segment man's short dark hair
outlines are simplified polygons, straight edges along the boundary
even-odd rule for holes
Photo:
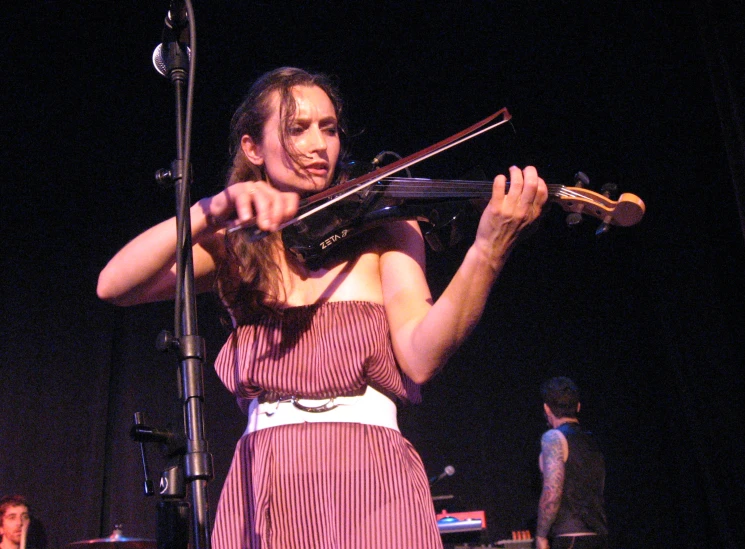
[[[20,506],[24,506],[29,508],[26,498],[20,495],[8,495],[0,498],[0,518],[1,520],[6,511],[9,507]]]
[[[541,394],[543,401],[557,418],[576,418],[579,401],[579,390],[576,384],[572,380],[567,377],[554,377],[543,383],[541,387]]]

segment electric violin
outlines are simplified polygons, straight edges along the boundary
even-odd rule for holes
[[[377,169],[369,173],[301,200],[297,215],[280,226],[285,247],[310,268],[317,268],[328,255],[340,245],[358,234],[393,220],[416,220],[427,226],[425,235],[430,246],[437,249],[436,231],[454,222],[473,201],[487,199],[492,195],[492,181],[430,179],[393,176],[414,164],[507,122],[511,117],[505,108],[489,117],[457,134],[414,154]],[[625,227],[633,226],[641,220],[645,212],[644,201],[630,193],[624,193],[614,200],[608,187],[598,193],[585,188],[589,180],[581,171],[575,175],[575,186],[548,184],[549,201],[556,203],[569,213],[567,223],[575,224],[585,215],[602,220],[596,234],[602,234],[614,225]],[[231,228],[229,232],[244,231],[249,240],[254,241],[267,235],[251,223]]]

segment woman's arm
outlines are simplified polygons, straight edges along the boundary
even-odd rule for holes
[[[547,199],[547,187],[534,168],[529,167],[522,171],[517,168],[510,168],[511,182],[509,192],[505,193],[506,179],[503,175],[495,178],[492,197],[482,215],[474,244],[469,249],[463,262],[444,292],[434,303],[426,280],[424,262],[424,247],[421,234],[413,223],[392,224],[389,234],[389,250],[381,255],[381,274],[384,301],[390,326],[394,352],[401,368],[413,380],[421,384],[431,378],[466,339],[481,318],[489,293],[521,231],[536,219]]]
[[[265,183],[260,181],[239,183],[228,187],[213,197],[205,198],[193,205],[190,210],[193,247],[193,260],[196,291],[208,291],[212,286],[213,277],[217,265],[224,255],[224,229],[232,225],[254,220],[260,229],[268,231],[276,230],[281,222],[292,217],[297,210],[298,196],[294,193],[282,193]],[[113,304],[125,306],[173,298],[175,293],[176,271],[175,257],[177,241],[176,218],[171,218],[147,230],[125,245],[109,262],[99,275],[97,293],[100,298]]]
[[[177,238],[176,218],[171,218],[147,230],[128,243],[112,258],[99,275],[97,293],[100,298],[115,305],[126,306],[155,301],[173,299],[175,291],[176,272],[175,257]],[[192,228],[194,269],[195,280],[198,292],[206,290],[211,282],[211,275],[215,269],[217,259],[221,252],[221,240],[214,231],[210,231],[210,225],[202,207],[197,203],[190,210]]]

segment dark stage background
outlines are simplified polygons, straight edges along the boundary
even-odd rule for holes
[[[357,159],[368,160],[384,149],[407,155],[452,134],[507,105],[513,115],[513,128],[500,128],[413,168],[415,177],[458,177],[478,169],[491,176],[513,165],[535,164],[549,182],[570,184],[575,171],[585,171],[597,188],[608,181],[645,199],[648,210],[641,224],[594,239],[594,220],[569,231],[559,207],[551,208],[540,230],[518,247],[494,290],[479,328],[440,375],[426,386],[424,404],[401,410],[401,429],[419,450],[430,476],[453,464],[456,474],[434,486],[434,495],[452,495],[447,510],[486,510],[489,542],[508,537],[511,530],[532,527],[540,484],[537,461],[543,424],[538,393],[539,383],[551,375],[568,374],[584,388],[583,421],[600,437],[608,459],[607,504],[614,547],[744,547],[743,403],[743,224],[738,199],[743,190],[743,5],[738,1],[715,8],[705,2],[454,2],[195,2],[198,41],[194,141],[194,199],[219,190],[227,160],[227,128],[230,115],[253,79],[266,70],[286,64],[337,74],[347,101]],[[173,190],[157,187],[152,175],[174,158],[173,91],[153,69],[149,58],[160,37],[167,1],[87,2],[44,1],[5,6],[0,14],[2,253],[0,348],[0,493],[20,492],[30,498],[50,549],[110,533],[115,523],[123,523],[126,536],[155,538],[155,499],[144,498],[138,448],[128,437],[134,411],[145,411],[156,426],[178,419],[175,358],[155,351],[155,335],[173,326],[171,303],[118,309],[96,300],[96,276],[110,256],[140,231],[173,213]],[[199,325],[209,350],[205,374],[207,438],[216,464],[209,499],[213,510],[244,420],[210,367],[226,335],[213,299],[199,299]],[[466,248],[430,256],[431,285],[439,293]],[[154,472],[162,465],[152,450]]]

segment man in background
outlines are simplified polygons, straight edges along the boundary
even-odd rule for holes
[[[26,535],[30,520],[28,504],[23,496],[13,495],[11,496],[6,496],[0,499],[0,549],[26,549]]]
[[[541,451],[539,463],[543,478],[543,485],[539,503],[536,530],[536,549],[607,549],[607,522],[604,509],[605,464],[603,456],[594,438],[580,427],[578,416],[580,410],[579,391],[575,383],[567,377],[556,377],[545,382],[541,387],[544,414],[551,429],[545,432],[541,439]]]

